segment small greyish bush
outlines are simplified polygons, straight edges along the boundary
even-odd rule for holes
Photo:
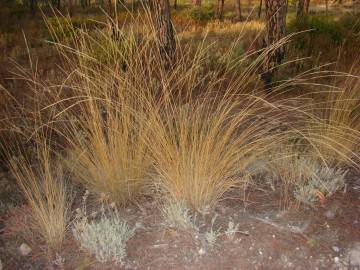
[[[97,220],[89,221],[85,211],[77,209],[77,217],[74,223],[73,233],[75,238],[79,243],[82,249],[86,250],[96,258],[100,263],[112,262],[119,264],[123,262],[123,260],[126,256],[126,243],[135,234],[135,229],[130,227],[127,223],[121,219],[115,207],[113,206],[106,211],[105,210],[104,206],[102,206],[101,213],[101,217]]]
[[[310,205],[316,201],[318,192],[322,194],[326,197],[330,196],[345,186],[345,178],[347,171],[341,169],[331,168],[325,166],[321,166],[320,168],[315,171],[311,178],[310,178],[302,184],[299,184],[294,191],[294,195],[297,200],[302,203]]]
[[[214,224],[217,218],[217,215],[216,215],[212,218],[210,230],[206,232],[205,231],[204,237],[205,235],[205,239],[209,247],[213,247],[215,244],[218,238],[221,234],[220,232],[220,228],[218,229],[214,229]]]
[[[194,219],[196,219],[196,216],[192,216],[189,209],[185,207],[184,203],[169,202],[162,208],[162,212],[166,225],[173,228],[184,230],[193,229],[196,231],[200,230],[199,229],[196,225]]]
[[[225,235],[229,238],[227,239],[233,240],[236,233],[237,232],[239,231],[239,226],[238,222],[236,225],[231,219],[228,224],[228,227],[226,231],[225,230]]]

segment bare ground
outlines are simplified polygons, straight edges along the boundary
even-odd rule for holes
[[[44,255],[43,248],[33,237],[28,229],[28,209],[25,205],[14,207],[2,214],[0,218],[0,258],[4,270],[21,269],[167,269],[298,269],[358,269],[356,265],[351,266],[349,252],[360,243],[360,183],[357,176],[352,176],[353,180],[348,185],[345,193],[341,192],[328,199],[325,203],[308,209],[291,206],[284,211],[279,205],[279,194],[259,191],[248,193],[245,200],[241,192],[234,190],[209,213],[197,221],[201,232],[175,230],[164,226],[157,202],[151,199],[145,200],[140,204],[121,210],[121,214],[131,224],[137,227],[136,235],[128,242],[126,260],[122,266],[100,264],[93,258],[80,250],[76,243],[68,239],[60,256],[66,260],[62,267],[57,266]],[[204,233],[210,230],[212,217],[218,214],[212,229],[220,233],[213,247],[205,243]],[[224,233],[228,227],[229,221],[239,224],[238,233],[231,239]],[[18,249],[22,242],[27,242],[33,251],[27,256],[21,256]]]

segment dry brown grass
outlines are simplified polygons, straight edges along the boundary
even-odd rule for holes
[[[324,101],[341,108],[342,116],[334,116],[338,109],[331,109],[332,114],[324,118],[311,111],[308,105],[297,107],[289,104],[287,99],[278,94],[290,85],[306,84],[301,78],[287,81],[274,88],[271,100],[262,91],[257,75],[266,51],[231,58],[236,44],[230,45],[230,49],[221,57],[219,64],[209,71],[206,64],[209,47],[205,40],[195,48],[178,42],[177,63],[170,69],[163,65],[151,24],[134,17],[136,23],[120,27],[117,39],[104,29],[89,31],[85,29],[75,30],[70,23],[64,31],[71,34],[64,41],[54,35],[54,43],[63,61],[63,65],[59,71],[63,79],[61,83],[43,87],[41,83],[34,83],[37,91],[47,91],[47,104],[39,104],[39,115],[47,115],[48,123],[64,142],[64,159],[74,178],[95,193],[111,195],[111,199],[123,203],[133,200],[150,190],[149,186],[158,187],[167,200],[184,203],[187,208],[199,210],[205,207],[214,205],[230,188],[247,186],[250,176],[249,168],[258,160],[263,158],[275,147],[295,138],[301,140],[304,147],[296,150],[314,154],[314,160],[325,160],[327,155],[323,149],[327,149],[331,155],[341,155],[349,159],[349,149],[354,146],[346,146],[334,141],[336,137],[344,138],[350,134],[343,129],[345,119],[354,118],[347,112],[346,103]],[[284,181],[293,184],[298,175],[289,170],[275,173]],[[275,49],[281,44],[274,44],[269,50]],[[323,75],[314,72],[314,77]],[[235,43],[241,41],[239,36]]]
[[[41,236],[41,240],[45,242],[47,254],[52,255],[61,250],[65,237],[69,220],[68,211],[71,203],[69,190],[65,181],[61,166],[58,161],[51,160],[49,147],[42,145],[37,150],[37,162],[27,160],[24,156],[13,157],[10,161],[10,168],[16,179],[30,207],[32,220],[31,230]]]
[[[140,29],[121,28],[121,43],[113,38],[109,32],[99,30],[94,33],[83,31],[72,32],[76,40],[56,44],[67,65],[66,78],[61,87],[62,91],[68,90],[70,97],[64,98],[54,95],[54,102],[45,108],[58,111],[55,118],[66,120],[60,131],[68,143],[69,162],[73,173],[86,187],[97,193],[107,193],[115,200],[126,202],[141,194],[148,183],[147,179],[150,172],[153,177],[152,185],[156,185],[170,200],[181,201],[189,208],[196,209],[214,205],[230,187],[241,186],[249,179],[244,171],[257,156],[262,154],[278,134],[274,131],[277,127],[268,119],[282,118],[282,113],[260,96],[246,94],[249,82],[257,79],[255,65],[236,71],[243,59],[233,60],[214,71],[208,71],[205,67],[205,56],[208,49],[203,43],[194,51],[178,43],[178,61],[174,67],[167,69],[162,63],[151,24],[142,22]],[[223,58],[230,57],[232,46]],[[263,55],[255,62],[261,63]]]

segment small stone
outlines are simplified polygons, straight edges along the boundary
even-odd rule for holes
[[[341,210],[339,206],[340,205],[335,204],[331,206],[330,207],[324,214],[326,218],[327,217],[329,219],[334,219]]]
[[[200,248],[198,252],[199,254],[200,255],[204,255],[206,253],[204,249],[202,247],[201,250]]]
[[[333,209],[329,209],[331,210],[326,211],[324,215],[328,218],[330,219],[334,219],[336,216],[336,211],[333,210]]]
[[[354,248],[351,249],[348,254],[348,258],[350,266],[354,267],[359,267],[360,269],[360,243],[356,243],[358,244],[354,245]]]
[[[23,243],[19,248],[20,253],[22,256],[26,256],[30,254],[32,250],[26,243]]]
[[[334,262],[337,263],[339,262],[339,257],[334,257]]]
[[[337,253],[340,252],[340,248],[336,246],[332,246],[332,250]]]

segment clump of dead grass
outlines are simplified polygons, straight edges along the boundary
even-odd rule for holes
[[[30,207],[32,221],[31,230],[41,236],[41,240],[45,242],[46,246],[46,250],[49,255],[54,254],[61,249],[65,239],[69,218],[68,212],[71,202],[71,195],[65,180],[60,161],[52,160],[50,154],[50,149],[46,146],[42,145],[37,148],[37,162],[31,162],[22,155],[14,157],[10,161],[10,168],[16,179]]]

